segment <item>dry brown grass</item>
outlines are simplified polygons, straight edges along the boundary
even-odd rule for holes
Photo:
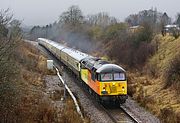
[[[32,90],[27,90],[26,88],[26,92],[21,98],[21,103],[20,101],[17,113],[17,118],[19,122],[36,123],[42,122],[43,123],[55,122],[57,121],[57,117],[56,110],[51,101],[52,100],[48,100],[48,98],[43,98],[44,95],[43,95],[42,91],[38,91],[32,87],[27,88]]]
[[[39,110],[34,110],[28,111],[25,113],[30,113],[30,120],[35,119],[35,121],[40,122],[46,123],[51,122],[60,122],[64,123],[66,122],[71,123],[69,122],[75,123],[73,122],[81,123],[82,121],[78,114],[76,112],[75,107],[71,100],[69,98],[65,104],[65,109],[62,110],[62,112],[60,112],[62,117],[60,118],[57,117],[58,110],[54,108],[50,102],[51,101],[44,100],[42,99],[43,95],[40,97],[33,97],[32,94],[26,96],[25,101],[27,103],[22,103],[30,106],[27,106],[27,109],[37,109]],[[27,68],[29,68],[30,67],[32,71],[26,70],[22,71],[23,79],[27,81],[31,85],[42,87],[44,81],[43,80],[43,75],[48,74],[53,75],[51,74],[56,74],[55,71],[50,71],[46,69],[46,60],[47,60],[44,56],[40,55],[39,51],[33,47],[32,47],[27,43],[25,43],[24,52],[25,50],[23,57],[27,59],[27,61],[32,60],[29,64],[26,64]],[[53,96],[54,98],[58,98],[63,95],[62,94],[61,92],[59,95],[58,93],[58,97]],[[35,100],[39,100],[41,102],[33,101]],[[36,67],[32,69],[31,67]],[[34,66],[31,65],[33,64]]]
[[[16,90],[16,91],[12,91],[12,93],[8,93],[11,88],[5,90],[7,96],[3,98],[9,102],[5,102],[0,105],[1,112],[0,113],[0,122],[4,122],[11,123],[15,122],[22,123],[56,123],[60,122],[64,123],[66,122],[70,122],[75,123],[73,122],[81,123],[82,121],[80,117],[76,112],[75,107],[71,100],[69,98],[65,104],[65,108],[63,109],[59,109],[63,112],[58,112],[60,110],[55,107],[53,101],[57,101],[47,97],[49,96],[47,96],[44,92],[44,81],[43,76],[47,74],[54,74],[54,71],[48,71],[46,68],[46,62],[47,58],[46,58],[42,55],[40,53],[37,49],[30,44],[26,42],[22,42],[21,45],[16,52],[16,54],[15,59],[19,69],[20,69],[19,75],[19,79],[14,81],[16,81],[16,86],[13,85],[12,89]],[[60,115],[57,113],[61,113],[61,117],[57,117]],[[59,94],[58,97],[54,97],[58,99],[60,95]],[[13,93],[17,91],[19,91],[17,93]]]
[[[166,107],[160,110],[160,118],[161,118],[163,123],[179,123],[180,121],[179,122],[180,118],[180,114],[175,113],[172,108],[173,107]]]
[[[167,83],[172,82],[172,79],[167,82],[164,81],[166,77],[163,76],[169,74],[174,74],[178,75],[174,78],[178,79],[179,74],[175,74],[179,72],[179,70],[177,64],[179,64],[179,61],[175,66],[176,70],[176,72],[171,63],[177,54],[180,54],[180,46],[179,44],[180,38],[175,40],[173,37],[167,36],[165,37],[157,36],[159,43],[158,50],[155,55],[151,58],[150,58],[147,67],[146,65],[143,72],[138,71],[132,71],[129,73],[129,77],[130,81],[129,80],[128,86],[130,91],[130,95],[136,100],[143,106],[161,119],[162,122],[167,123],[178,123],[180,118],[179,113],[180,115],[180,98],[178,93],[179,89],[177,89],[178,85],[174,86],[169,85],[168,87],[164,88],[164,87]],[[173,81],[174,85],[179,83],[174,81]],[[166,74],[167,70],[170,70],[170,72]],[[170,75],[169,77],[175,77]],[[168,66],[172,66],[173,67],[168,67]]]
[[[36,49],[28,43],[24,42],[21,42],[21,46],[18,47],[15,54],[14,60],[15,60],[19,70],[18,79],[16,78],[14,79],[15,83],[10,83],[10,86],[7,87],[11,87],[12,95],[7,89],[3,91],[8,94],[4,97],[4,99],[9,101],[3,103],[4,107],[1,107],[0,120],[0,122],[9,122],[28,123],[35,123],[44,122],[42,123],[56,122],[56,117],[57,115],[56,110],[51,102],[48,98],[44,98],[43,87],[43,77],[46,73],[46,58],[39,53],[37,49]],[[13,105],[10,108],[9,105]]]
[[[169,66],[168,66],[163,74],[163,76],[165,83],[165,88],[173,87],[176,91],[178,95],[179,93],[180,95],[180,54],[179,54],[173,58],[171,62],[170,60]]]
[[[82,123],[83,122],[81,118],[78,117],[80,117],[78,113],[77,113],[73,102],[71,98],[70,100],[70,96],[66,101],[65,106],[61,113],[62,115],[60,117],[60,122],[63,123]],[[85,122],[89,122],[87,119]]]
[[[157,79],[153,79],[145,75],[139,75],[138,73],[134,74],[130,73],[129,76],[131,78],[130,82],[131,81],[128,86],[129,90],[131,90],[130,93],[134,99],[138,101],[140,105],[144,107],[151,112],[160,118],[163,122],[168,123],[171,119],[171,123],[177,123],[179,117],[180,109],[180,100],[179,96],[173,88],[173,87],[165,89],[163,89],[163,85],[164,85],[162,80],[158,78]],[[167,112],[166,109],[170,107],[171,109],[171,113]],[[168,116],[167,118],[165,115],[165,111]],[[172,120],[173,119],[175,120]]]

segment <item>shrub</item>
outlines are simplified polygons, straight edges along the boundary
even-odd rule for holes
[[[16,118],[17,120],[16,111],[18,106],[18,102],[20,102],[20,91],[17,85],[18,84],[12,81],[7,81],[5,82],[0,82],[0,94],[1,92],[0,97],[0,122],[14,122]]]
[[[142,28],[141,28],[135,32],[128,32],[126,28],[123,28],[115,33],[111,30],[112,31],[114,35],[109,38],[107,38],[108,42],[107,45],[111,45],[107,47],[109,51],[107,55],[111,57],[110,58],[114,59],[123,64],[129,66],[127,67],[141,68],[138,66],[140,66],[144,65],[146,61],[150,56],[154,54],[155,50],[155,44],[154,46],[151,42],[153,35],[153,30],[152,30],[150,25],[146,23],[144,23]]]
[[[127,91],[129,96],[133,97],[136,92],[136,90],[137,86],[135,85],[128,84],[128,89],[127,87],[128,90]]]
[[[135,64],[140,65],[144,65],[144,64],[148,58],[154,54],[155,50],[154,46],[150,43],[143,42],[139,45],[138,49],[137,49],[135,54],[134,55],[135,59],[134,57],[135,63]]]
[[[179,94],[180,92],[180,54],[179,54],[174,57],[165,71],[164,75],[165,81],[165,88],[171,87],[172,86],[176,89]]]
[[[153,63],[149,63],[147,67],[147,74],[152,77],[157,77],[157,65]]]
[[[67,98],[66,101],[65,109],[62,110],[61,114],[62,114],[60,118],[60,123],[82,123],[83,122],[81,118],[79,118],[79,115],[76,111],[75,106],[73,102],[70,98]]]
[[[131,67],[138,68],[143,65],[150,56],[154,54],[155,50],[155,46],[150,43],[144,42],[140,43],[138,47],[134,46],[133,41],[132,43],[131,39],[127,39],[127,41],[113,41],[112,45],[109,49],[108,56],[109,54],[110,58],[114,59],[123,64],[126,65],[131,68]]]
[[[21,97],[21,101],[19,103],[18,108],[16,114],[17,115],[17,119],[15,119],[20,121],[18,122],[40,122],[42,123],[57,122],[57,115],[56,111],[57,109],[53,106],[52,102],[48,98],[44,98],[44,96],[42,92],[38,90],[33,90],[26,89],[26,93]],[[23,92],[25,91],[24,89]]]
[[[173,107],[167,107],[160,110],[160,117],[163,123],[178,123],[179,121],[180,115],[175,113],[172,108]]]
[[[178,29],[174,28],[170,31],[172,31],[172,34],[175,39],[177,39],[180,35],[180,31]]]

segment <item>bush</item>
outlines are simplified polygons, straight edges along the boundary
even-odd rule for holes
[[[128,84],[128,89],[127,87],[128,90],[127,91],[129,96],[133,97],[136,92],[137,86],[137,85]]]
[[[171,107],[167,107],[160,110],[160,117],[163,123],[179,123],[180,115],[175,113]]]
[[[0,85],[0,94],[1,92],[0,97],[0,122],[14,122],[17,117],[16,113],[18,106],[18,102],[20,102],[20,89],[18,88],[17,83],[16,83],[12,81],[8,81],[4,82],[1,82]]]
[[[152,63],[148,63],[147,67],[145,69],[147,70],[147,74],[152,77],[156,77],[154,78],[158,77],[157,65],[156,61],[155,64],[153,61]]]
[[[133,48],[130,42],[126,42],[122,41],[123,42],[117,41],[113,41],[111,45],[112,45],[109,49],[108,56],[110,56],[110,58],[114,59],[121,63],[126,65],[131,66],[133,65],[133,53],[134,55],[133,51],[132,47]]]
[[[67,98],[66,101],[65,109],[62,110],[61,113],[62,114],[60,118],[60,123],[82,123],[83,122],[81,118],[79,118],[79,115],[76,111],[73,101],[69,98]],[[87,120],[86,122],[88,123],[90,121]]]
[[[171,87],[172,86],[176,89],[179,94],[180,92],[180,54],[179,54],[174,57],[165,71],[164,75],[163,75],[165,79],[165,88]]]
[[[33,91],[27,88],[26,91],[21,98],[21,100],[18,105],[17,114],[16,112],[17,118],[16,120],[19,120],[19,122],[37,122],[42,123],[57,122],[57,114],[56,110],[57,110],[53,105],[53,103],[48,98],[44,98],[44,94],[41,91],[37,90],[34,89]],[[23,92],[25,91],[23,88]]]
[[[174,28],[170,31],[172,31],[172,34],[175,39],[177,39],[180,35],[180,31],[178,29]]]
[[[140,43],[138,47],[135,46],[131,40],[132,39],[128,39],[125,41],[113,41],[112,45],[109,49],[108,56],[110,56],[110,58],[114,59],[123,64],[126,65],[131,68],[132,67],[137,68],[141,68],[138,66],[140,66],[144,65],[147,59],[154,54],[155,50],[155,46],[150,43],[144,42]]]
[[[110,29],[110,26],[107,30],[108,34],[109,37],[105,37],[107,38],[105,42],[106,46],[108,45],[108,51],[109,49],[108,56],[111,58],[116,60],[122,64],[126,65],[131,68],[132,67],[136,68],[140,68],[140,66],[143,66],[148,58],[152,55],[153,55],[155,51],[155,47],[151,42],[153,35],[153,31],[151,27],[148,23],[143,23],[143,24],[138,30],[134,32],[126,31],[128,30],[126,27],[118,29],[114,28],[113,25]],[[120,27],[123,27],[123,25],[120,25]],[[108,40],[108,44],[107,42]]]
[[[137,49],[135,54],[134,55],[135,59],[134,57],[135,63],[137,65],[144,65],[144,64],[148,58],[154,54],[155,50],[154,45],[150,44],[152,43],[143,42],[139,45],[138,49]]]

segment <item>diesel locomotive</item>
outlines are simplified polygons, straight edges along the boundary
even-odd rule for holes
[[[43,46],[44,47],[48,50],[59,60],[69,68],[77,77],[81,79],[81,83],[85,86],[82,86],[89,91],[98,101],[105,102],[112,102],[121,103],[119,104],[125,103],[126,100],[128,96],[127,95],[127,79],[125,70],[121,67],[117,65],[113,64],[99,58],[95,57],[92,56],[82,52],[68,47],[47,39],[41,38],[36,39],[38,40],[39,45]]]

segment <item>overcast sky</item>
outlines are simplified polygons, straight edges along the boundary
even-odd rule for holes
[[[137,13],[142,10],[147,9],[154,8],[156,7],[158,11],[163,12],[167,12],[167,13],[170,17],[174,18],[178,11],[179,13],[180,11],[180,0],[0,0],[0,10],[10,8],[10,9],[13,13],[15,18],[18,19],[23,20],[24,25],[45,25],[51,23],[52,23],[57,20],[60,14],[65,11],[72,5],[78,5],[82,11],[84,15],[90,14],[94,14],[100,12],[106,12],[110,15],[115,17],[122,21],[130,14]]]

